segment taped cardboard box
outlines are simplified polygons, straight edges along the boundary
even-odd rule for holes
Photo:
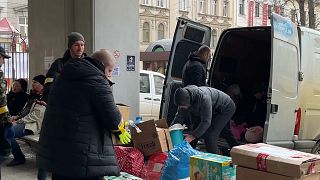
[[[270,145],[262,143],[256,144],[249,144],[233,147],[231,151],[232,162],[237,165],[245,167],[273,173],[291,177],[300,178],[303,176],[320,172],[320,156],[303,152],[293,150]]]
[[[305,176],[298,178],[290,177],[282,175],[266,172],[261,171],[253,169],[237,166],[236,169],[236,174],[237,180],[258,180],[256,179],[263,180],[319,180],[320,178],[320,174],[318,173]]]
[[[145,121],[141,123],[137,124],[138,128],[143,132],[138,133],[136,129],[130,126],[130,130],[134,147],[138,148],[145,156],[149,156],[155,153],[160,152],[168,151],[168,150],[173,147],[169,145],[168,142],[170,143],[171,139],[169,141],[167,140],[171,137],[167,137],[166,129],[164,128],[156,128],[156,125],[154,120],[148,120],[150,121]]]
[[[231,159],[230,157],[223,156],[215,154],[205,153],[193,156],[190,157],[190,179],[193,180],[205,179],[208,180],[218,180],[222,179],[235,180],[236,178],[236,169],[234,165],[232,164]]]

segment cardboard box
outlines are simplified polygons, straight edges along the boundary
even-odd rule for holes
[[[291,177],[300,178],[305,175],[316,173],[320,172],[320,156],[293,150],[270,145],[262,143],[256,144],[249,144],[233,147],[231,150],[232,163],[245,167],[273,173]]]
[[[130,107],[124,104],[117,104],[117,106],[121,114],[124,121],[129,121],[130,113]]]
[[[215,154],[205,153],[203,154],[196,155],[190,157],[190,179],[193,180],[225,180],[223,179],[230,180],[235,180],[236,178],[236,169],[234,165],[232,164],[231,159],[230,157],[223,156]]]
[[[134,147],[138,148],[145,156],[149,156],[153,154],[158,152],[162,152],[170,150],[170,146],[172,149],[172,142],[169,146],[168,141],[170,144],[171,140],[168,136],[165,128],[160,128],[162,127],[156,128],[155,120],[148,120],[150,121],[145,121],[141,123],[137,124],[137,125],[142,132],[138,133],[136,129],[132,127],[130,127],[130,132],[131,134]],[[169,141],[167,140],[170,139]]]
[[[247,168],[239,166],[237,166],[236,169],[236,174],[237,180],[255,180],[259,179],[260,180],[318,180],[320,179],[320,175],[319,173],[306,176],[299,178],[290,177],[277,174],[270,173],[252,169]]]

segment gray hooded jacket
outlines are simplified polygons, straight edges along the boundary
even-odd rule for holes
[[[211,126],[211,122],[214,116],[225,111],[229,104],[233,102],[230,96],[221,91],[214,88],[202,86],[203,87],[198,87],[194,85],[190,85],[185,88],[191,93],[191,107],[185,109],[179,108],[177,113],[174,119],[172,124],[178,123],[183,124],[188,119],[192,116],[192,124],[198,124],[198,126],[193,130],[192,135],[197,138],[200,138],[207,130]]]

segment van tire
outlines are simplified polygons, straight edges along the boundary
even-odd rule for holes
[[[319,139],[312,149],[311,153],[314,154],[320,154],[320,141]]]

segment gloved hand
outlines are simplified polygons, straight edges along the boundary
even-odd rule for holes
[[[128,123],[127,122],[123,122],[119,124],[118,129],[118,130],[113,131],[118,137],[122,145],[123,144],[127,144],[131,142],[131,135],[127,132],[129,131],[126,131],[125,127],[126,123],[128,126]]]

